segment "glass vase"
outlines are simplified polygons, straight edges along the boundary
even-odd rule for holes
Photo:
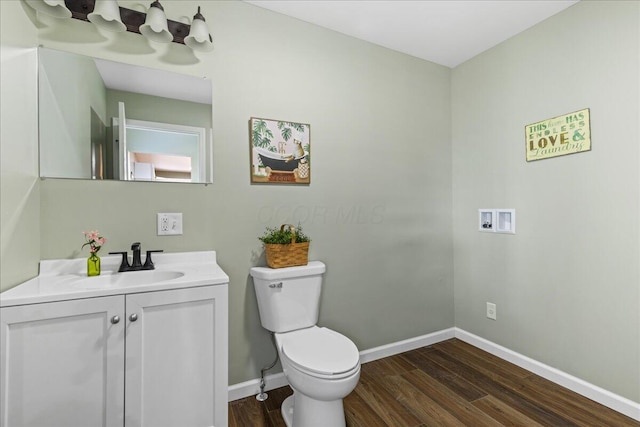
[[[101,262],[100,257],[98,257],[97,253],[91,253],[91,254],[87,260],[87,274],[90,278],[92,276],[96,276],[100,275],[101,269]]]

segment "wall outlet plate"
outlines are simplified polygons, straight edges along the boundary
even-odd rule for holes
[[[183,235],[183,230],[182,213],[157,213],[157,235]]]
[[[486,317],[493,320],[497,320],[497,309],[496,304],[488,302],[486,304]]]

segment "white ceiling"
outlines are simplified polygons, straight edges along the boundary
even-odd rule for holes
[[[153,69],[127,64],[98,59],[94,59],[97,68],[107,88],[130,92],[150,95],[212,105],[212,93],[211,80],[162,70]]]
[[[456,66],[578,2],[577,0],[372,0],[244,0],[248,3],[296,18],[397,51],[450,67]]]

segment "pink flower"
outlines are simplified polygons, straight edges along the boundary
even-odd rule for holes
[[[88,241],[97,240],[99,237],[99,232],[97,231],[90,231],[86,232],[83,232],[85,235]]]
[[[84,231],[83,233],[85,237],[86,242],[82,247],[89,245],[90,253],[97,253],[100,249],[106,242],[106,238],[102,237],[96,229],[91,231]]]

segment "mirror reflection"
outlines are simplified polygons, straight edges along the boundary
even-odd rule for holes
[[[113,62],[45,48],[39,48],[39,110],[40,176],[47,178],[66,178],[106,180],[211,183],[212,91],[210,80],[196,77]]]

